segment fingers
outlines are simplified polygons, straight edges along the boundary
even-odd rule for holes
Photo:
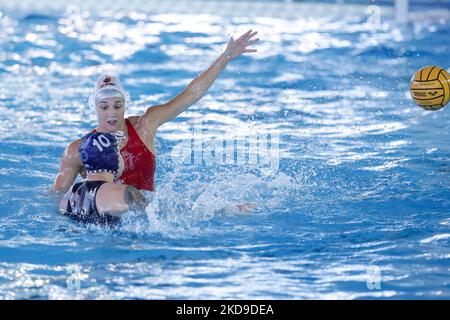
[[[226,49],[230,51],[228,52],[233,52],[233,57],[236,57],[243,53],[253,53],[258,51],[255,49],[247,49],[247,47],[254,44],[260,40],[259,38],[252,39],[257,33],[257,31],[253,31],[252,28],[245,33],[235,40],[234,40],[232,36],[231,39]]]
[[[259,38],[252,40],[248,42],[245,46],[246,47],[247,47],[259,41]],[[246,49],[242,52],[257,52],[257,50],[255,49]]]
[[[244,40],[243,41],[242,39],[240,43],[245,47],[249,46],[259,41],[261,39],[257,38],[252,40],[250,40],[250,38]]]
[[[256,35],[257,33],[257,31],[254,32],[248,35],[248,39],[249,39]]]
[[[260,38],[256,38],[256,39],[249,41],[247,45],[250,45],[255,43],[260,40],[258,39]]]
[[[252,29],[251,29],[245,33],[244,34],[240,36],[238,40],[247,40],[251,38],[257,34],[257,31],[252,32]]]
[[[251,29],[245,33],[244,34],[240,36],[238,40],[245,38],[248,34],[251,34],[249,33],[253,30]]]

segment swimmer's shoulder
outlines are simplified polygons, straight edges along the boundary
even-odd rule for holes
[[[142,116],[131,116],[127,118],[130,122],[147,148],[156,156],[156,151],[154,143],[155,131],[151,130],[148,130],[148,127],[146,123],[142,121]]]
[[[75,163],[79,164],[80,165],[82,164],[79,152],[79,148],[81,141],[81,139],[78,139],[71,142],[66,149],[65,152],[64,156],[69,159],[70,159]]]
[[[126,119],[130,121],[130,122],[134,128],[139,134],[142,138],[146,132],[142,129],[145,129],[145,126],[142,126],[142,121],[141,123],[142,116],[131,116]]]
[[[69,143],[69,144],[66,150],[68,152],[72,154],[79,153],[79,148],[81,141],[81,139],[77,139]]]
[[[136,127],[136,126],[138,123],[140,116],[132,116],[125,118],[130,121],[130,123],[134,126],[132,127]]]
[[[149,131],[148,128],[153,126],[151,124],[149,127],[148,116],[146,119],[143,114],[142,116],[131,116],[127,118],[133,126],[138,133],[139,133],[141,137],[145,137],[149,135],[149,133],[152,133],[152,138],[154,135],[155,131]]]
[[[79,150],[80,144],[83,138],[87,136],[89,134],[98,129],[99,128],[95,128],[95,129],[85,133],[83,136],[83,137],[77,139],[69,143],[69,144],[66,150],[71,154],[77,154],[79,157]]]

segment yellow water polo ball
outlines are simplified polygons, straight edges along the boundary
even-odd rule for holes
[[[450,98],[450,76],[445,70],[437,66],[426,66],[417,71],[413,76],[410,83],[410,93],[413,100],[420,106],[426,110],[437,110],[445,106],[448,102]]]

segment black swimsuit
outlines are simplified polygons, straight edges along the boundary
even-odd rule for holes
[[[115,224],[119,221],[119,217],[112,216],[108,214],[99,214],[96,204],[96,197],[98,189],[106,182],[104,181],[84,181],[74,184],[69,195],[65,214],[80,222],[87,223],[110,224]]]

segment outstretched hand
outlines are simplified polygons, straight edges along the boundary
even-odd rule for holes
[[[251,52],[256,52],[256,49],[248,49],[249,46],[259,41],[259,38],[251,40],[257,33],[257,31],[252,32],[251,28],[250,30],[245,33],[235,40],[231,37],[229,41],[226,49],[224,53],[227,57],[230,62],[232,60],[244,53]]]

